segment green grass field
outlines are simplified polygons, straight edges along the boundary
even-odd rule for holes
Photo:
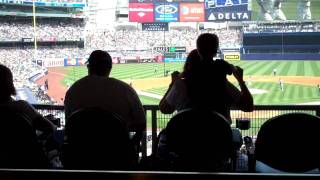
[[[278,83],[270,83],[254,82],[248,88],[261,89],[268,91],[268,93],[262,94],[257,94],[253,95],[255,103],[255,104],[266,105],[289,104],[294,104],[306,102],[311,102],[315,101],[320,100],[320,96],[317,87],[291,84],[285,84],[285,87],[283,92],[281,91]],[[160,88],[149,89],[146,91],[161,95],[164,94],[167,89],[167,87],[164,87]],[[141,97],[150,104],[156,104],[159,102],[149,100],[149,98],[147,97]]]
[[[298,19],[297,14],[297,2],[301,0],[284,0],[286,1],[282,2],[282,9],[288,20],[296,20]],[[320,20],[320,0],[311,0],[311,7],[312,19],[315,20]],[[260,12],[260,8],[256,1],[257,0],[252,0],[252,9],[253,13],[252,18],[253,20],[257,20],[258,14]]]
[[[255,104],[296,104],[308,102],[320,101],[320,96],[316,86],[312,86],[292,84],[285,83],[285,87],[283,92],[280,91],[279,84],[275,82],[257,82],[253,81],[249,88],[261,89],[267,91],[267,93],[254,95]],[[283,76],[303,76],[320,77],[320,61],[236,61],[230,63],[242,67],[246,76],[272,76],[273,69],[277,69],[277,74]],[[113,66],[111,76],[119,79],[126,80],[131,79],[162,78],[165,70],[170,70],[170,72],[175,70],[182,71],[183,63],[147,63],[145,64],[117,64]],[[67,67],[68,73],[62,83],[65,85],[70,84],[87,74],[87,69],[84,67]],[[167,87],[158,87],[144,90],[144,91],[153,93],[162,96],[167,89]],[[140,96],[141,101],[145,104],[158,104],[159,100],[151,97],[144,96]],[[155,73],[155,68],[158,71]]]

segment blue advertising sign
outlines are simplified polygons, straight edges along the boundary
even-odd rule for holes
[[[206,17],[206,21],[250,21],[252,13],[253,12],[249,11],[248,4],[248,0],[205,0]]]
[[[158,22],[178,22],[179,20],[179,4],[177,3],[157,3],[159,4],[155,4],[154,9],[155,21]]]
[[[212,22],[213,21],[249,21],[251,20],[252,12],[250,11],[232,12],[217,12],[212,9],[208,10],[206,10],[206,21]]]
[[[185,62],[186,60],[186,58],[164,58],[164,62],[166,63],[175,62]]]
[[[205,0],[205,7],[206,9],[217,8],[224,8],[231,9],[236,7],[239,6],[242,8],[245,7],[247,7],[248,3],[248,0]],[[249,9],[244,9],[247,10]]]

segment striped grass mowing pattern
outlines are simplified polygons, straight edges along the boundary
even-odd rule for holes
[[[283,76],[320,76],[320,61],[235,61],[230,63],[242,67],[245,75],[272,75],[273,69],[277,69],[277,74]],[[183,67],[183,63],[146,63],[144,64],[115,64],[112,69],[111,76],[122,80],[131,78],[134,79],[152,78],[157,77],[163,77],[164,71],[168,70],[172,72],[176,70],[181,72]],[[87,75],[87,68],[84,66],[80,67],[66,67],[68,73],[63,82],[65,86],[67,83],[72,84],[76,80],[86,75]]]
[[[163,77],[165,71],[169,70],[169,73],[177,70],[181,72],[183,67],[183,63],[146,63],[142,64],[114,64],[112,69],[111,76],[112,77],[123,80],[132,78],[133,79],[141,79],[150,78]],[[82,77],[87,75],[87,68],[83,66],[81,67],[67,67],[68,73],[63,82],[64,85],[68,84],[67,83],[71,84],[78,79]]]
[[[250,88],[266,90],[267,92],[268,93],[260,94],[255,94],[253,95],[254,99],[254,103],[257,105],[264,105],[291,104],[296,104],[308,102],[320,101],[320,96],[317,87],[292,84],[284,84],[284,91],[282,92],[278,83],[277,83],[254,82],[253,84],[248,87]],[[151,92],[152,93],[161,95],[164,94],[167,89],[167,87],[164,87],[160,88],[148,89],[147,92]],[[153,103],[151,104],[158,104],[160,100],[152,98],[153,99]]]
[[[235,61],[229,63],[242,67],[246,76],[253,75],[251,76],[260,75],[272,76],[273,69],[277,69],[277,75],[286,76],[320,76],[320,61]],[[255,100],[255,104],[294,104],[312,101],[316,101],[320,98],[316,87],[298,85],[288,84],[285,85],[285,90],[283,93],[279,92],[279,83],[261,83],[257,82],[252,84],[252,88],[263,89],[268,91],[270,93],[266,94],[254,95]],[[143,64],[117,64],[113,65],[111,76],[120,79],[124,80],[132,78],[132,79],[159,78],[163,77],[165,71],[168,70],[171,72],[177,70],[181,72],[184,63],[147,63]],[[62,83],[65,85],[70,85],[75,81],[87,75],[87,68],[83,66],[81,67],[66,67],[68,72]],[[158,104],[159,100],[150,97],[140,96],[141,99],[144,104]],[[151,89],[145,91],[161,95],[166,91],[167,87]]]

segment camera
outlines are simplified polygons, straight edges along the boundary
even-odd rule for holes
[[[250,129],[250,119],[248,118],[237,118],[236,121],[236,128],[238,128],[242,130],[246,130]]]
[[[49,114],[43,117],[47,118],[50,122],[51,122],[58,127],[61,127],[61,122],[60,118],[55,118],[53,114]]]

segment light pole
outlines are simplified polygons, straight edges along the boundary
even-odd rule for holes
[[[165,67],[166,69],[165,64],[166,64],[165,59],[165,54],[167,50],[166,43],[166,31],[164,31],[164,51],[163,49],[164,54],[163,52],[164,58],[164,63],[163,61],[164,65],[164,78],[166,76],[166,72]],[[162,21],[166,22],[166,4],[164,4],[164,20]]]
[[[36,27],[36,9],[35,0],[33,0],[33,22],[34,38],[34,53],[33,57],[36,62],[37,60],[37,42]]]

